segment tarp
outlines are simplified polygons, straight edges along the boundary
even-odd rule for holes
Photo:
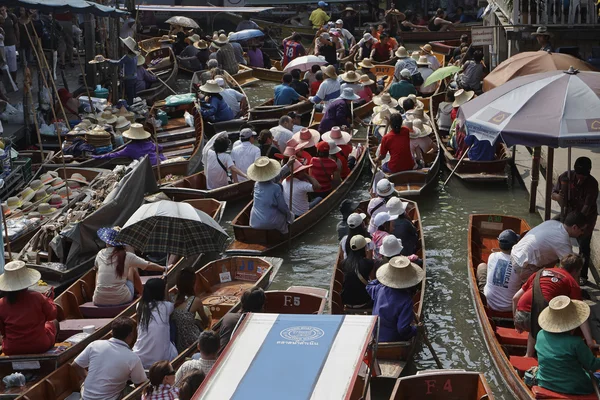
[[[127,14],[129,12],[106,6],[91,1],[81,0],[6,0],[5,5],[12,6],[18,6],[32,9],[36,9],[45,12],[61,13],[68,12],[79,14],[90,13],[98,16],[105,17],[118,16]]]
[[[147,155],[136,167],[123,178],[106,198],[103,205],[97,210],[82,221],[74,225],[71,229],[62,231],[56,243],[52,243],[53,249],[57,250],[69,243],[70,247],[65,263],[68,268],[73,268],[79,260],[94,254],[106,245],[98,238],[96,233],[99,228],[111,226],[122,226],[144,202],[144,194],[149,193],[154,193],[159,190]]]
[[[258,13],[272,9],[275,7],[229,7],[207,6],[182,6],[160,5],[136,5],[136,9],[140,11],[149,11],[178,13],[189,12],[201,12],[208,13],[212,12],[217,13],[221,12],[240,13]],[[260,4],[273,4],[266,1]]]

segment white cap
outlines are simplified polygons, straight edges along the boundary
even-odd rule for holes
[[[257,133],[249,128],[245,128],[240,131],[240,137],[243,138],[249,138],[253,136],[257,136]]]
[[[338,24],[343,25],[343,21],[341,19],[337,19],[339,20],[335,21],[335,24]]]
[[[404,202],[399,199],[400,198],[394,197],[393,196],[386,204],[386,208],[388,209],[388,213],[392,216],[396,216],[396,218],[400,215],[404,214],[408,205],[408,202]]]
[[[225,81],[224,79],[219,77],[215,79],[216,83],[221,87],[225,87]]]
[[[331,40],[331,36],[326,32],[322,32],[324,33],[321,33],[320,37],[327,40]]]
[[[383,240],[382,244],[379,249],[380,254],[386,257],[393,257],[399,255],[403,249],[402,240],[397,238],[393,235],[389,234]]]
[[[410,78],[411,76],[411,74],[409,70],[405,68],[403,69],[402,69],[400,73],[402,77],[406,78]]]
[[[371,242],[371,239],[363,237],[362,235],[356,235],[354,236],[353,236],[350,242],[350,248],[353,250],[359,250],[365,247],[366,247],[367,244]]]
[[[353,229],[361,225],[366,217],[366,214],[362,213],[352,213],[347,219],[347,223],[348,227]]]
[[[377,184],[376,191],[378,196],[386,197],[396,192],[394,187],[388,179],[385,178],[380,180]]]
[[[368,32],[363,35],[363,39],[366,41],[370,41],[369,40],[373,39],[373,36]]]

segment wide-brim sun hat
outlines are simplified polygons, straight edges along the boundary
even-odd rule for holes
[[[376,277],[381,284],[388,287],[396,289],[403,289],[415,286],[421,282],[425,277],[425,272],[421,267],[411,262],[406,256],[397,256],[392,258],[389,262],[381,266],[376,272]]]
[[[422,137],[429,136],[432,132],[433,130],[431,126],[427,125],[425,125],[421,119],[416,118],[412,120],[413,125],[413,129],[420,131],[420,136],[417,137]]]
[[[420,48],[424,53],[429,54],[433,54],[433,50],[431,45],[429,44],[425,44],[424,46],[420,46]]]
[[[138,53],[139,55],[139,47],[136,41],[132,37],[129,37],[125,38],[119,38],[126,47],[128,48],[137,55]]]
[[[423,123],[427,125],[431,125],[431,120],[428,114],[424,112],[424,108],[418,107],[413,109],[406,112],[405,114],[405,118],[409,120],[414,121],[415,119],[419,119],[424,122]]]
[[[62,208],[68,204],[67,200],[62,198],[60,195],[56,194],[51,196],[48,203],[51,207],[55,207],[59,209]]]
[[[409,54],[405,47],[401,46],[395,52],[396,57],[401,58],[408,58],[409,56]]]
[[[12,211],[19,208],[23,205],[23,202],[19,197],[15,196],[11,196],[13,197],[9,197],[6,202],[7,205],[11,210]]]
[[[387,209],[389,214],[393,216],[399,216],[405,213],[409,203],[401,200],[401,199],[397,197],[393,197],[387,201],[386,206]]]
[[[550,32],[549,32],[546,26],[539,26],[535,32],[531,34],[532,37],[541,36],[546,36],[551,37],[554,35]]]
[[[191,44],[198,42],[200,40],[200,36],[197,34],[193,34],[193,35],[186,37],[184,41],[185,41]]]
[[[281,170],[280,164],[276,161],[267,157],[263,156],[258,158],[255,162],[248,167],[247,172],[247,176],[251,179],[256,182],[266,182],[272,180],[278,176]]]
[[[358,64],[360,67],[368,69],[375,68],[375,66],[372,62],[372,60],[367,58],[368,59],[364,59],[360,62]]]
[[[34,285],[40,280],[41,276],[40,272],[34,269],[28,268],[27,269],[25,261],[16,260],[8,263],[4,266],[4,273],[0,277],[0,291],[7,292],[13,292],[22,290]]]
[[[129,139],[140,140],[147,139],[151,137],[151,133],[145,130],[144,131],[143,125],[138,123],[133,123],[128,130],[124,131],[121,135]]]
[[[353,90],[352,88],[344,88],[341,93],[338,99],[342,99],[350,101],[355,101],[360,100],[360,96],[356,95]]]
[[[97,234],[100,239],[105,243],[112,246],[123,246],[124,244],[115,240],[120,231],[120,227],[105,227],[98,229]]]
[[[302,129],[294,134],[292,138],[300,144],[301,143],[305,144],[305,148],[308,148],[316,146],[320,139],[320,134],[317,130],[313,129],[306,128],[302,128]]]
[[[219,45],[223,45],[228,43],[229,41],[228,37],[224,34],[221,34],[217,36],[213,36],[213,42]]]
[[[393,257],[399,255],[403,249],[403,245],[402,240],[395,237],[394,235],[390,234],[384,238],[379,250],[379,254],[386,257]]]
[[[146,60],[145,61],[145,57],[140,54],[138,54],[137,57],[137,66],[141,66],[145,64]]]
[[[20,198],[22,202],[26,202],[31,200],[35,195],[36,189],[35,191],[32,187],[28,186],[19,194],[19,198]]]
[[[328,65],[330,66],[321,66],[321,71],[322,69],[323,74],[332,79],[337,79],[338,76],[334,66],[332,65]]]
[[[384,178],[384,179],[379,180],[376,186],[376,192],[378,196],[383,197],[387,197],[393,194],[397,193],[397,192],[394,187],[394,186],[388,179]]]
[[[550,302],[548,306],[539,314],[538,321],[540,328],[548,332],[555,333],[562,333],[572,331],[584,323],[588,318],[590,314],[590,308],[585,302],[572,299],[564,295],[554,297]]]
[[[294,163],[293,170],[293,174],[296,175],[296,174],[309,169],[313,166],[311,165],[304,165],[297,160],[295,160]]]
[[[405,97],[400,97],[398,100],[399,105],[402,106],[404,101],[409,99],[413,100],[413,101],[415,105],[414,109],[419,108],[424,109],[424,104],[416,95],[412,94],[409,95]]]
[[[378,106],[376,111],[372,118],[371,123],[374,125],[387,125],[392,114],[400,113],[399,111],[392,107],[389,107],[385,105],[381,105],[383,106]]]
[[[123,116],[119,116],[115,124],[115,128],[117,129],[121,129],[129,127],[131,124],[131,123],[127,118]]]
[[[362,75],[358,82],[364,86],[370,86],[374,84],[375,82],[371,79],[370,79],[368,75],[364,74],[366,75]]]
[[[464,89],[460,89],[455,92],[455,99],[452,105],[454,108],[459,107],[469,101],[474,97],[475,93],[474,91],[465,91]]]
[[[100,117],[105,123],[112,124],[116,122],[117,120],[117,116],[116,116],[109,111],[104,111],[100,116]]]
[[[343,81],[353,83],[359,81],[361,75],[358,74],[354,71],[349,71],[347,72],[340,75],[342,76],[340,76]]]
[[[38,209],[37,210],[41,215],[45,217],[49,217],[57,213],[58,212],[57,208],[53,207],[50,206],[49,203],[43,202],[38,205]]]
[[[373,103],[377,105],[386,105],[391,107],[395,107],[398,106],[398,100],[394,99],[389,93],[386,92],[378,96],[374,96],[373,99]]]
[[[338,145],[344,145],[350,142],[353,136],[348,132],[342,131],[340,127],[334,126],[331,130],[324,133],[320,138],[324,141],[332,141]]]
[[[220,87],[216,81],[217,80],[208,80],[204,85],[200,86],[200,90],[206,93],[219,93],[223,91],[223,88]]]
[[[205,40],[200,40],[196,42],[192,45],[195,47],[202,50],[208,48],[209,45],[208,44]]]
[[[417,128],[411,127],[413,128],[409,128],[409,135],[410,139],[417,139],[424,136],[428,136],[427,135],[423,135],[421,130]]]
[[[429,61],[425,55],[421,55],[417,61],[416,60],[417,65],[423,66],[427,66],[429,65]]]

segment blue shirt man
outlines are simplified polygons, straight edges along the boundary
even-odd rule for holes
[[[274,92],[274,105],[290,105],[295,103],[301,100],[306,100],[306,98],[302,96],[290,86],[293,80],[292,74],[287,73],[282,76],[282,84],[275,87]]]
[[[471,146],[468,153],[469,160],[474,161],[493,161],[495,158],[495,146],[491,144],[488,140],[479,140],[473,135],[467,135],[464,141],[466,145]]]
[[[378,315],[380,320],[379,337],[379,342],[389,342],[406,341],[416,335],[416,328],[410,325],[414,320],[412,295],[408,289],[396,289],[388,287],[382,284],[378,280],[374,280],[369,282],[366,288],[374,302],[372,315]]]

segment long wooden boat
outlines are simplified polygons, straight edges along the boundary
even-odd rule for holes
[[[313,107],[313,103],[306,101],[302,101],[295,104],[287,105],[274,105],[274,99],[269,99],[262,104],[251,108],[249,111],[249,121],[257,120],[272,119],[277,119],[287,114],[292,111],[302,114],[310,112]]]
[[[265,254],[287,243],[290,238],[295,238],[308,230],[332,211],[344,199],[359,177],[362,170],[363,162],[366,156],[366,149],[364,149],[357,160],[354,168],[345,180],[325,198],[309,211],[298,218],[289,226],[290,234],[283,234],[277,230],[255,229],[250,227],[249,222],[253,201],[248,204],[232,221],[235,238],[224,253],[228,254],[249,254],[256,255]],[[354,144],[364,144],[364,140],[353,139]]]
[[[167,186],[161,188],[161,191],[174,201],[182,201],[188,199],[195,199],[210,198],[221,201],[236,201],[248,199],[251,195],[254,187],[254,182],[250,180],[242,182],[234,183],[215,189],[206,189],[206,177],[204,171],[202,171],[186,177]]]
[[[161,47],[161,43],[159,41],[161,38],[161,36],[155,36],[157,37],[152,37],[148,38],[138,41],[138,46],[139,46],[142,53],[142,55],[146,55],[150,52]]]
[[[459,29],[440,32],[441,31],[399,31],[399,42],[404,43],[428,43],[434,41],[459,39],[464,34],[468,34],[470,42],[471,30],[471,25],[461,25]],[[475,24],[476,27],[479,24]]]
[[[262,81],[269,81],[281,83],[283,76],[286,72],[281,69],[281,63],[277,60],[271,60],[272,67],[276,68],[277,70],[258,67],[248,67],[252,69],[253,73],[252,72],[253,77],[258,79]]]
[[[376,355],[381,374],[377,377],[383,379],[390,378],[395,379],[405,374],[409,371],[408,367],[418,346],[417,337],[408,341],[400,342],[379,342]],[[341,294],[344,279],[343,264],[343,253],[341,247],[338,247],[338,254],[330,284],[330,309],[332,314],[370,314],[372,309],[350,309],[345,307],[342,301]],[[415,254],[422,259],[422,267],[426,272],[425,245],[420,213],[416,201],[404,200],[409,203],[406,210],[406,214],[413,222],[417,230],[418,238]],[[423,305],[426,283],[426,278],[419,284],[419,288],[413,297],[415,314],[421,319],[423,312]],[[359,204],[359,209],[366,212],[369,201],[364,201]]]
[[[166,86],[173,87],[177,78],[178,68],[178,62],[171,48],[158,48],[148,52],[145,57],[148,70],[161,79],[164,83],[159,82],[153,87],[138,92],[137,96],[146,100],[148,104],[152,105],[155,101],[165,98],[170,89]],[[152,61],[157,60],[158,59],[163,59],[157,65],[153,66]]]
[[[449,145],[449,136],[442,137],[439,130],[436,125],[435,130],[438,142],[442,148],[445,165],[451,171],[456,169],[454,175],[467,182],[504,182],[508,180],[508,172],[510,168],[510,160],[509,151],[505,144],[498,142],[496,146],[496,158],[492,161],[472,161],[466,156],[458,166],[459,159],[454,156],[454,150]],[[432,121],[436,121],[438,104],[434,103],[430,109],[430,117]]]
[[[235,80],[235,85],[231,85],[231,81],[229,80],[230,86],[234,86],[245,87],[249,86],[260,81],[259,79],[254,77],[252,68],[239,64],[238,67],[239,68],[238,73],[229,76]],[[192,77],[190,81],[190,92],[193,92],[193,87],[198,84],[202,82],[201,77],[202,73],[207,72],[205,70],[194,72]]]
[[[476,271],[479,264],[486,261],[493,250],[499,247],[497,238],[503,230],[511,229],[521,235],[529,230],[529,226],[525,220],[516,217],[500,215],[479,214],[469,216],[468,239],[468,272],[470,284],[470,290],[474,301],[475,309],[487,348],[496,367],[511,392],[513,398],[523,400],[533,399],[534,395],[520,376],[531,366],[537,365],[537,359],[525,357],[528,332],[517,333],[514,328],[512,312],[498,312],[490,310],[486,305],[485,297],[480,294],[477,282]]]
[[[403,377],[398,379],[391,396],[389,400],[493,400],[494,396],[483,373],[460,370],[427,370],[420,371],[414,376]]]
[[[433,41],[429,42],[434,52],[448,56],[452,56],[456,48],[460,46],[460,39],[454,39],[450,40],[441,40]]]
[[[74,283],[63,293],[54,300],[58,310],[58,317],[60,329],[57,341],[52,351],[41,354],[37,354],[13,356],[0,356],[0,373],[5,376],[18,371],[24,372],[29,378],[25,386],[14,388],[6,388],[4,383],[0,383],[1,397],[12,398],[24,394],[31,399],[59,399],[64,387],[71,380],[65,380],[64,384],[56,385],[40,382],[44,377],[62,365],[67,364],[75,357],[90,343],[105,336],[110,330],[110,325],[113,319],[119,316],[129,316],[134,315],[139,296],[130,304],[108,307],[97,307],[92,302],[92,297],[95,290],[96,280],[96,270],[92,269]],[[175,284],[178,271],[187,266],[195,266],[199,263],[201,256],[182,258],[167,274],[167,284],[171,287]],[[96,331],[88,336],[84,335],[77,343],[71,344],[65,341],[74,335],[82,333],[85,326],[94,326]],[[43,385],[45,393],[54,394],[54,397],[38,397],[36,388]],[[142,283],[153,277],[160,277],[160,275],[147,275],[142,278]],[[63,380],[65,376],[63,372],[58,374]],[[56,378],[51,378],[52,383]],[[34,393],[29,393],[30,388]]]

